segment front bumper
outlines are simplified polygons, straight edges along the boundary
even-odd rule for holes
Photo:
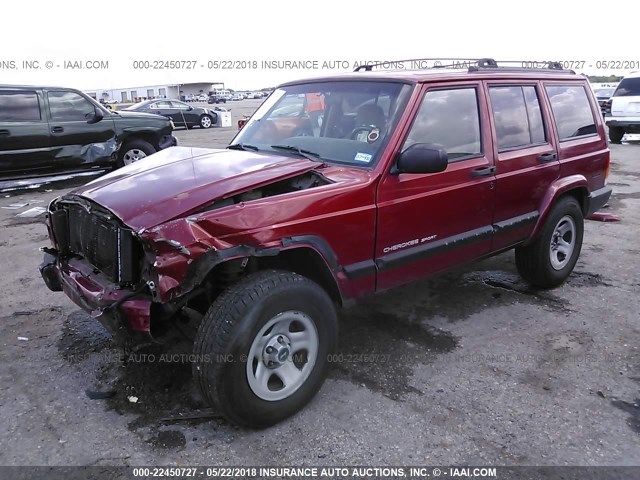
[[[612,192],[612,187],[606,186],[602,188],[594,191],[590,194],[588,198],[587,209],[587,213],[586,217],[588,217],[599,210],[601,208],[607,203],[610,197]]]
[[[172,135],[166,135],[161,138],[159,145],[160,150],[171,147],[172,146],[176,146],[178,145],[177,138]]]
[[[53,291],[63,291],[77,305],[99,321],[113,334],[125,329],[131,332],[150,334],[151,309],[151,299],[143,290],[137,291],[126,290],[107,280],[99,274],[94,273],[93,268],[76,258],[61,260],[55,251],[48,249],[45,254],[40,269],[41,274],[48,288]]]

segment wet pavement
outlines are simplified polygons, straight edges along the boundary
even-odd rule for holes
[[[428,280],[386,292],[340,312],[340,338],[327,381],[315,399],[295,417],[264,431],[245,430],[227,424],[204,402],[191,379],[189,338],[176,332],[169,345],[124,353],[115,348],[103,328],[71,303],[63,294],[47,291],[37,271],[41,255],[37,249],[48,242],[41,217],[19,218],[15,216],[37,203],[17,209],[0,209],[0,246],[4,255],[0,287],[4,293],[0,309],[0,405],[3,415],[0,439],[0,464],[6,465],[273,464],[390,464],[631,465],[640,463],[640,320],[639,315],[640,267],[637,233],[640,226],[640,145],[614,145],[611,183],[615,193],[605,211],[621,215],[622,222],[587,222],[582,253],[573,275],[561,288],[545,291],[533,290],[517,276],[513,254],[509,252]],[[0,207],[31,199],[44,205],[71,186],[44,186],[0,197]],[[235,132],[191,131],[180,132],[182,143],[206,144],[211,134],[232,136]]]

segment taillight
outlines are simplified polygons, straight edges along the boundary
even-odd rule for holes
[[[608,177],[610,172],[610,157],[611,156],[607,155],[605,167],[605,181]]]

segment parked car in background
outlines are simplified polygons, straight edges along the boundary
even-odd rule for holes
[[[197,101],[197,96],[194,94],[190,94],[186,96],[185,99],[186,102],[193,102]]]
[[[150,100],[138,103],[126,108],[125,111],[132,111],[152,113],[164,116],[171,119],[176,126],[182,126],[190,129],[196,126],[207,129],[214,125],[217,121],[217,114],[212,110],[205,108],[192,106],[177,100],[166,100]]]
[[[208,98],[207,103],[209,104],[213,104],[226,103],[227,99],[224,97],[215,93],[210,92]]]
[[[232,99],[233,101],[237,101],[245,99],[244,98],[244,96],[240,93],[235,93],[234,95],[233,93]]]
[[[80,91],[74,89],[55,87],[0,85],[0,175],[4,178],[15,178],[73,172],[99,167],[116,167],[128,164],[178,143],[172,133],[173,127],[170,120],[161,116],[131,111],[111,111]]]
[[[606,124],[609,128],[609,138],[612,143],[621,143],[622,139],[626,133],[640,133],[640,72],[634,72],[622,79],[610,99],[605,102]]]
[[[265,428],[294,414],[312,399],[323,383],[338,336],[336,308],[360,297],[397,287],[515,248],[515,267],[532,286],[545,289],[560,285],[571,275],[583,245],[584,219],[606,204],[612,192],[606,181],[611,161],[601,114],[587,79],[554,63],[545,69],[501,68],[493,59],[482,59],[465,70],[438,68],[418,72],[366,70],[282,84],[254,113],[225,151],[174,147],[158,154],[160,163],[107,176],[52,201],[47,218],[52,246],[46,249],[40,272],[50,289],[63,292],[112,331],[129,332],[160,343],[162,332],[181,331],[189,318],[194,334],[192,373],[203,396],[215,411],[232,423]],[[92,247],[100,238],[106,246],[98,252]]]
[[[604,116],[606,112],[606,106],[607,102],[612,96],[616,88],[606,87],[608,88],[600,88],[594,89],[594,93],[602,112]]]

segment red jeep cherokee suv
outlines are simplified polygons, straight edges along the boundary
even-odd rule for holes
[[[300,410],[320,388],[337,335],[336,306],[366,294],[383,291],[514,247],[519,273],[534,286],[546,289],[561,284],[573,270],[582,246],[584,218],[604,205],[612,192],[606,185],[610,156],[599,108],[585,77],[551,63],[540,69],[504,67],[487,58],[458,69],[442,67],[415,71],[379,71],[370,65],[349,74],[288,83],[274,90],[225,150],[173,147],[111,173],[51,202],[47,219],[52,248],[46,248],[41,273],[49,289],[63,292],[115,333],[161,341],[164,333],[185,316],[200,322],[194,340],[193,373],[206,399],[231,422],[257,427],[270,425]]]

